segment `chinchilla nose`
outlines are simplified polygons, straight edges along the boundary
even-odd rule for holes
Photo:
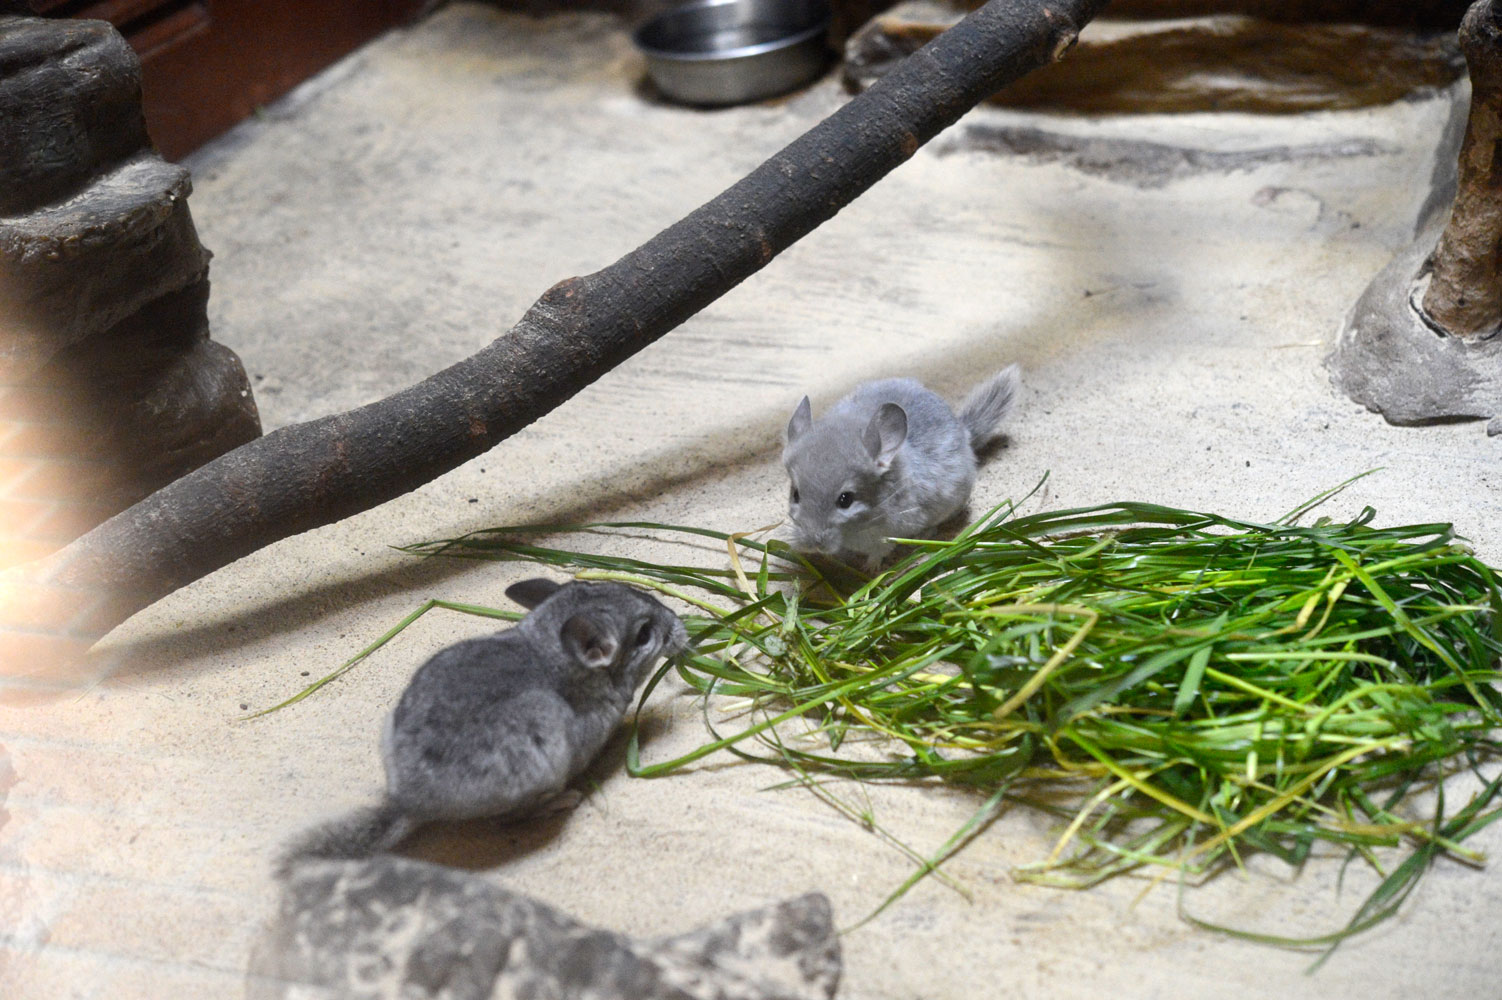
[[[841,549],[838,529],[818,529],[794,522],[795,548],[802,552],[836,556]]]

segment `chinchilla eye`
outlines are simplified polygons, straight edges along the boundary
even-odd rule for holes
[[[795,486],[791,488],[790,499],[791,503],[796,504],[800,502],[800,497],[798,489]]]
[[[647,645],[652,639],[652,630],[650,624],[643,624],[636,635],[635,643],[639,647]]]
[[[853,503],[855,498],[851,492],[847,491],[839,494],[836,500],[836,506],[841,509],[848,509]]]

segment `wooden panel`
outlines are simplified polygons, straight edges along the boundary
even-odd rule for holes
[[[96,18],[112,22],[142,58],[145,113],[151,137],[169,160],[182,156],[388,28],[416,15],[426,0],[33,0],[33,7],[47,16]]]

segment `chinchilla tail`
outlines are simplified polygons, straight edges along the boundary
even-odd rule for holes
[[[306,859],[335,860],[363,859],[396,846],[418,825],[389,801],[380,805],[359,809],[342,818],[319,825],[304,833],[283,850],[276,864],[276,871],[284,877],[295,862]]]
[[[979,452],[998,437],[1000,424],[1014,407],[1020,386],[1020,368],[1013,363],[972,390],[960,408],[958,416],[969,432],[972,449]]]

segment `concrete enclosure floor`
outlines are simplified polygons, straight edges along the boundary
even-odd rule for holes
[[[268,860],[301,827],[377,796],[379,721],[419,661],[446,643],[490,629],[483,620],[436,612],[313,699],[256,721],[241,721],[337,665],[430,596],[499,606],[523,565],[419,561],[391,547],[500,524],[626,517],[752,530],[783,515],[780,431],[804,391],[821,407],[870,376],[913,373],[953,399],[984,373],[1019,361],[1027,382],[1007,447],[982,471],[975,506],[1022,494],[1049,475],[1031,510],[1137,499],[1270,519],[1358,472],[1381,468],[1328,506],[1338,516],[1372,504],[1383,523],[1452,519],[1488,561],[1502,562],[1499,449],[1479,423],[1393,428],[1332,391],[1320,361],[1343,316],[1370,279],[1411,237],[1454,93],[1367,110],[1273,118],[1233,114],[1084,119],[979,109],[747,283],[517,437],[419,491],[347,521],[276,544],[156,604],[107,637],[97,653],[114,672],[72,698],[0,710],[0,979],[5,997],[220,997],[240,992],[248,953],[276,898]],[[530,19],[460,2],[361,51],[194,157],[193,213],[213,260],[212,332],[244,359],[268,430],[377,399],[464,356],[503,332],[553,282],[603,266],[709,198],[849,98],[832,77],[788,99],[718,112],[677,108],[652,99],[622,23],[600,14]],[[1013,809],[947,866],[970,898],[933,879],[845,939],[843,997],[1423,997],[1496,995],[1502,891],[1496,873],[1441,861],[1397,917],[1307,976],[1310,957],[1197,931],[1177,911],[1271,933],[1319,933],[1339,925],[1372,882],[1354,867],[1338,892],[1339,859],[1316,858],[1299,873],[1259,861],[1183,895],[1135,876],[1076,893],[1015,883],[1010,868],[1043,856],[1058,829],[1053,820]],[[911,872],[903,856],[802,790],[765,791],[782,773],[713,757],[692,772],[649,782],[624,776],[617,741],[578,810],[542,827],[428,831],[412,852],[482,869],[589,922],[638,935],[678,932],[731,912],[816,888],[830,894],[841,926],[855,923]],[[870,789],[876,820],[923,854],[937,849],[978,804],[969,794],[929,788]],[[645,756],[663,760],[704,738],[698,705],[683,687],[654,694]],[[1025,157],[985,151],[987,132],[1024,127],[1098,142]],[[614,541],[612,551],[653,554],[647,542]],[[1496,852],[1502,828],[1475,841]]]

